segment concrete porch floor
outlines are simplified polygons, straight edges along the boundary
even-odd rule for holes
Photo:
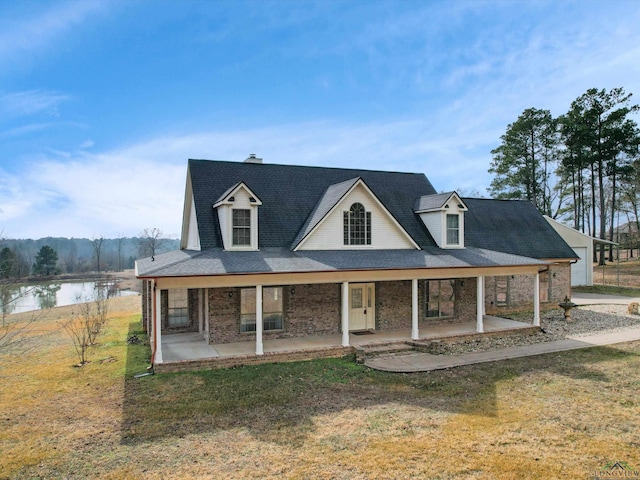
[[[161,340],[162,355],[164,364],[212,358],[243,356],[255,354],[255,341],[250,341],[221,344],[206,344],[199,332],[162,335]],[[340,347],[342,339],[341,333],[336,335],[316,336],[264,340],[263,347],[265,353],[270,353],[311,350],[326,347]],[[410,340],[411,333],[410,329],[400,329],[396,330],[377,330],[370,334],[359,335],[352,332],[349,336],[350,346],[357,346],[381,344],[396,341]],[[476,333],[476,322],[438,325],[420,328],[420,340],[428,340],[448,337],[468,335]],[[488,333],[507,330],[530,328],[531,324],[490,316],[484,316],[484,332]]]

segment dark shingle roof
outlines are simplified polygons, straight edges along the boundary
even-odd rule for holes
[[[313,229],[359,180],[359,178],[355,178],[341,183],[329,186],[314,210],[292,244],[292,248],[295,248]]]
[[[446,268],[490,267],[505,266],[546,265],[544,261],[489,250],[474,248],[444,250],[436,247],[430,247],[424,250],[398,250],[302,251],[294,252],[287,248],[265,248],[258,251],[247,251],[231,252],[218,248],[205,251],[184,251],[179,255],[173,252],[156,256],[153,263],[149,258],[137,261],[138,275],[142,277],[161,277],[265,273],[313,272],[343,270],[417,269]]]
[[[445,203],[451,196],[454,192],[447,192],[433,195],[429,195],[423,196],[416,200],[414,207],[414,211],[419,212],[438,209],[442,208]]]
[[[259,247],[290,247],[330,186],[360,177],[420,247],[429,247],[435,244],[418,216],[414,214],[413,207],[417,198],[437,193],[424,174],[316,167],[200,160],[188,160],[192,183],[202,250],[223,247],[222,239],[216,213],[212,206],[226,190],[242,181],[250,187],[263,203],[259,208]]]
[[[564,259],[577,258],[575,253],[529,201],[517,200],[500,200],[463,198],[468,210],[465,214],[465,245],[529,257],[541,259]]]

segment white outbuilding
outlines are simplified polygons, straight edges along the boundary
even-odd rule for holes
[[[571,286],[593,286],[593,267],[594,243],[600,243],[617,245],[617,243],[592,237],[577,230],[567,226],[545,215],[547,221],[580,258],[577,262],[571,264]]]

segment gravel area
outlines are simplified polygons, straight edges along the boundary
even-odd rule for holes
[[[508,347],[560,340],[569,337],[601,333],[605,331],[613,331],[629,327],[640,326],[640,315],[628,314],[627,305],[591,305],[574,308],[571,313],[571,322],[566,322],[562,310],[552,310],[541,313],[541,331],[535,334],[525,335],[512,334],[498,337],[485,337],[478,339],[458,342],[452,341],[432,341],[427,349],[428,353],[442,355],[449,355],[498,349]],[[532,313],[528,314],[516,314],[504,315],[507,318],[532,324]]]

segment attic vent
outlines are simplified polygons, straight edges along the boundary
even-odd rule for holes
[[[249,157],[244,160],[244,163],[248,163],[261,164],[263,163],[263,159],[258,157],[257,158],[255,154],[250,154]]]

